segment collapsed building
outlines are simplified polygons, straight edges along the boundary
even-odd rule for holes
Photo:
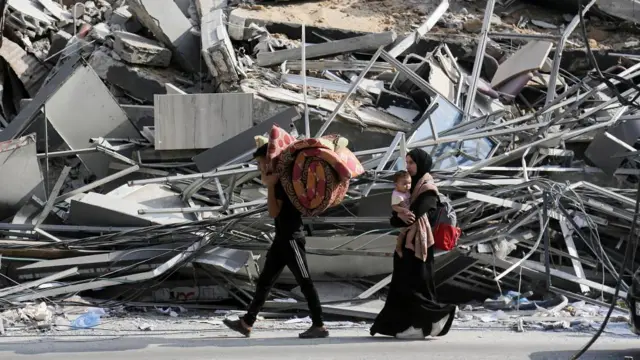
[[[33,315],[33,303],[67,304],[79,295],[97,306],[176,306],[197,309],[236,309],[247,305],[273,231],[256,167],[250,160],[256,138],[276,125],[301,138],[336,133],[349,139],[349,146],[367,171],[352,180],[344,202],[318,216],[305,218],[310,269],[329,315],[372,320],[383,305],[385,287],[390,283],[396,231],[389,226],[391,175],[402,166],[407,149],[423,148],[433,155],[438,188],[452,199],[463,234],[456,250],[436,254],[436,282],[443,300],[460,304],[482,299],[485,311],[546,308],[565,313],[570,300],[601,306],[626,298],[636,262],[621,271],[627,247],[633,246],[638,176],[636,148],[640,127],[636,126],[639,66],[634,29],[625,25],[631,13],[619,11],[627,2],[568,4],[567,12],[539,8],[525,2],[490,0],[480,6],[446,0],[396,6],[387,1],[365,6],[357,1],[286,4],[216,0],[164,0],[90,1],[10,0],[4,5],[0,150],[2,172],[0,262],[5,327],[26,319],[45,327],[57,324],[52,318]],[[266,309],[276,314],[303,311],[306,307],[287,270]],[[622,291],[614,290],[620,277]]]

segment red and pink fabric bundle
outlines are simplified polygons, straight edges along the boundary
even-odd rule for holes
[[[329,135],[318,138],[313,138],[298,140],[281,128],[274,125],[269,135],[268,157],[283,186],[285,191],[295,207],[305,216],[315,216],[340,203],[344,198],[348,190],[349,180],[362,174],[364,170],[361,164],[354,154],[347,148],[348,140],[338,135]]]

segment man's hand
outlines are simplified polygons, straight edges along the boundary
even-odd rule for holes
[[[263,173],[261,177],[261,180],[264,185],[268,187],[272,187],[276,185],[279,179],[277,175],[272,173],[271,174],[267,174]]]
[[[411,212],[407,212],[405,213],[399,213],[398,216],[400,219],[408,225],[413,223],[415,220],[415,215]]]

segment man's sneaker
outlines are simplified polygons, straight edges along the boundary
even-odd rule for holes
[[[241,320],[234,320],[224,319],[223,322],[228,328],[241,334],[246,337],[250,337],[251,329],[246,327],[245,326],[242,322]]]
[[[299,334],[299,338],[306,339],[308,339],[325,338],[329,336],[329,332],[323,327],[312,326],[311,328],[304,332]]]

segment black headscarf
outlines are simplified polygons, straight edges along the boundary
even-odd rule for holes
[[[419,148],[411,150],[407,155],[416,163],[417,171],[415,175],[411,177],[412,181],[412,192],[416,187],[418,182],[425,174],[430,172],[432,167],[432,157],[425,151]]]

